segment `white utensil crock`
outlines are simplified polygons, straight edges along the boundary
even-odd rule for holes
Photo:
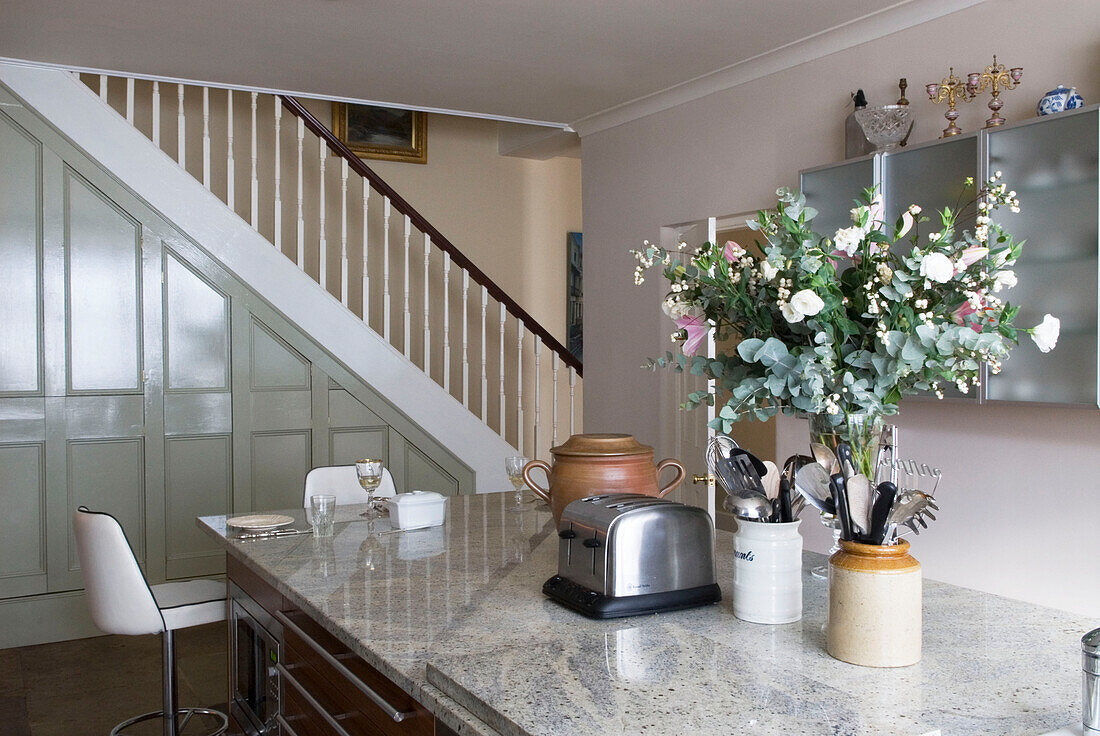
[[[784,624],[798,621],[802,615],[802,557],[803,541],[798,529],[801,521],[786,523],[756,522],[738,519],[734,540],[734,567],[733,610],[736,617],[749,622],[767,624]]]

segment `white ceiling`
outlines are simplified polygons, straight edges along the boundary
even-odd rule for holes
[[[0,56],[79,67],[370,101],[562,125],[575,123],[688,83],[710,73],[776,55],[819,37],[876,22],[877,36],[979,0],[521,0],[26,0],[0,0]]]

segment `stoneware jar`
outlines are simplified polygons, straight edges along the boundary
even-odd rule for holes
[[[662,497],[677,487],[685,477],[685,468],[675,459],[665,459],[654,465],[654,448],[639,444],[633,436],[625,434],[580,434],[571,436],[565,443],[551,449],[553,465],[540,460],[533,460],[524,467],[523,476],[526,483],[535,494],[550,504],[555,520],[560,521],[562,511],[570,502],[588,496],[599,494],[631,493]],[[549,483],[547,488],[537,484],[530,473],[538,467],[546,473]],[[664,486],[657,485],[661,471],[669,467],[676,468],[675,476]]]
[[[785,624],[797,621],[802,617],[802,557],[803,541],[799,531],[800,521],[785,523],[767,523],[738,519],[734,539],[734,565],[733,610],[736,617],[749,622],[765,624]]]
[[[870,545],[846,541],[841,541],[841,550],[833,555],[830,561],[829,586],[829,617],[827,627],[827,652],[835,658],[853,664],[872,667],[900,667],[915,664],[921,660],[922,634],[922,576],[920,563],[909,554],[910,543],[902,539],[897,545]]]

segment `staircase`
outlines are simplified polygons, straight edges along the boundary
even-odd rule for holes
[[[478,491],[506,488],[501,456],[515,452],[545,458],[549,448],[580,429],[581,363],[400,195],[345,146],[301,102],[292,97],[164,82],[159,80],[85,75],[12,64],[0,64],[0,80],[130,188],[183,230],[349,368],[476,471]]]

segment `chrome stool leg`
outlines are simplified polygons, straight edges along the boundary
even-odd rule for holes
[[[110,736],[118,736],[125,729],[138,723],[156,719],[163,719],[163,736],[180,736],[194,715],[209,716],[217,720],[218,724],[215,729],[203,736],[219,736],[228,730],[228,717],[220,711],[204,708],[179,708],[175,664],[175,647],[173,631],[165,631],[162,635],[163,652],[162,659],[163,709],[133,717],[115,726],[110,732]],[[168,717],[167,713],[172,713],[176,717]]]

